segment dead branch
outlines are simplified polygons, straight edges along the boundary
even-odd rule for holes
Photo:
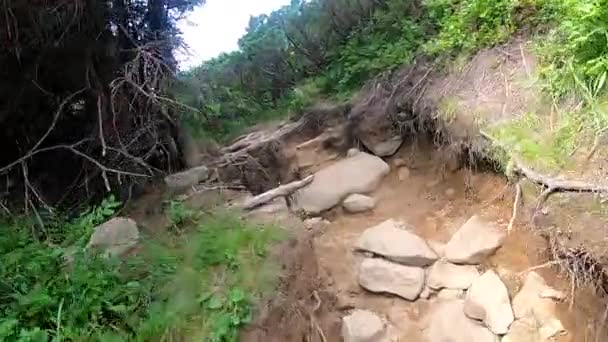
[[[310,184],[314,180],[314,175],[311,175],[300,181],[295,181],[281,186],[256,196],[248,200],[242,205],[245,210],[250,210],[255,208],[272,200],[278,197],[283,197],[288,196],[292,194],[296,191]]]

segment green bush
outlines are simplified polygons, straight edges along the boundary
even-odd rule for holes
[[[269,246],[280,238],[275,228],[254,226],[229,213],[203,217],[190,233],[156,240],[148,239],[139,253],[123,260],[88,254],[83,248],[94,226],[113,213],[113,201],[105,201],[106,206],[92,209],[74,220],[65,223],[64,227],[80,227],[81,238],[73,239],[69,233],[58,238],[41,241],[32,237],[29,222],[23,220],[3,221],[0,227],[0,341],[147,341],[196,336],[198,340],[219,342],[236,340],[239,328],[251,318],[252,304],[271,289],[275,275],[267,264],[266,256]]]
[[[483,47],[492,45],[506,41],[511,34],[516,30],[517,24],[514,19],[514,13],[516,6],[516,0],[427,0],[423,3],[431,26],[435,26],[438,31],[438,35],[425,44],[424,49],[427,53],[434,55],[463,53],[470,54]]]

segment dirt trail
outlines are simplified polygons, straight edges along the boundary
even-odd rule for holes
[[[377,201],[377,207],[372,211],[360,214],[348,214],[338,207],[327,212],[322,216],[332,223],[313,235],[313,246],[320,282],[316,288],[307,291],[318,292],[326,301],[316,317],[328,341],[342,341],[341,332],[342,318],[355,308],[373,311],[389,323],[389,333],[393,341],[423,341],[419,328],[436,299],[419,299],[412,302],[393,296],[370,293],[360,287],[357,281],[357,265],[364,257],[353,251],[354,244],[364,230],[390,218],[402,220],[413,225],[417,234],[426,239],[446,242],[468,218],[476,214],[506,230],[512,211],[513,194],[507,187],[505,179],[493,173],[462,169],[452,172],[446,172],[440,159],[442,155],[432,147],[418,144],[403,147],[396,156],[386,161],[391,164],[391,172],[372,195]],[[497,253],[480,266],[481,270],[492,269],[498,273],[507,286],[511,299],[518,293],[525,277],[524,271],[547,262],[546,241],[535,234],[519,219],[513,230]],[[590,294],[578,294],[571,309],[569,298],[558,304],[558,317],[568,332],[554,341],[601,341],[603,337],[597,337],[598,326],[594,319],[600,319],[602,312]],[[542,268],[537,270],[551,287],[570,293],[569,281],[549,268]],[[279,332],[287,327],[278,325],[266,327],[266,331],[276,329],[276,337],[272,332],[264,338],[269,341],[302,341],[300,337]],[[405,159],[411,175],[406,180],[400,180],[392,164],[394,158]],[[300,274],[294,281],[308,277],[312,274]],[[308,341],[320,340],[308,335]],[[302,287],[291,283],[301,293]],[[261,339],[246,338],[246,342]]]

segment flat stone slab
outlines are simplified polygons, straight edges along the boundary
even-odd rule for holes
[[[501,247],[507,234],[495,225],[483,220],[477,216],[473,216],[455,233],[445,247],[445,257],[448,261],[459,264],[479,264],[483,262],[485,258],[493,254],[497,249]]]
[[[372,312],[365,310],[355,310],[354,312],[342,319],[342,335],[344,342],[380,342],[384,340],[385,330],[384,324],[378,316]]]
[[[411,232],[405,229],[405,224],[391,219],[365,230],[355,245],[355,249],[373,253],[402,264],[412,266],[421,267],[429,265],[436,261],[438,257],[435,253],[422,238]]]
[[[514,320],[514,315],[511,306],[509,295],[506,287],[502,281],[494,271],[489,270],[473,282],[467,293],[465,301],[464,310],[465,314],[470,318],[482,321],[492,332],[498,335],[502,335],[507,333],[510,325]]]
[[[465,290],[469,288],[474,280],[481,276],[475,266],[469,265],[458,265],[450,263],[446,261],[440,260],[432,265],[429,271],[427,282],[427,285],[431,288],[437,290],[445,288],[450,289],[456,289]]]
[[[464,300],[448,300],[435,303],[436,307],[432,310],[430,314],[425,320],[429,323],[423,333],[426,342],[499,342],[498,337],[485,327],[466,317],[464,313]]]
[[[371,292],[378,293],[390,293],[411,301],[417,299],[422,291],[424,286],[425,272],[423,268],[406,266],[377,258],[370,258],[363,260],[360,266],[358,276],[358,281],[361,287]]]
[[[390,167],[382,159],[364,152],[360,152],[353,156],[341,160],[317,172],[312,183],[294,194],[295,204],[296,208],[311,214],[316,214],[332,208],[337,205],[349,195],[358,193],[361,194],[368,193],[376,189],[379,185],[381,181],[390,171]]]
[[[202,181],[206,180],[209,176],[209,169],[205,166],[199,166],[184,171],[166,176],[164,180],[168,188],[175,190],[182,190],[187,189],[197,184]]]

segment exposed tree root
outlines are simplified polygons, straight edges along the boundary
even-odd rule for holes
[[[249,210],[253,209],[274,199],[278,197],[283,197],[288,196],[292,194],[299,189],[306,186],[312,182],[314,178],[314,175],[311,175],[302,180],[289,183],[263,193],[252,198],[246,201],[243,206],[244,210]]]
[[[522,190],[521,187],[521,183],[519,182],[515,185],[516,189],[516,193],[513,205],[513,211],[512,216],[508,225],[507,232],[510,233],[512,229],[517,216],[518,209],[521,199]]]

